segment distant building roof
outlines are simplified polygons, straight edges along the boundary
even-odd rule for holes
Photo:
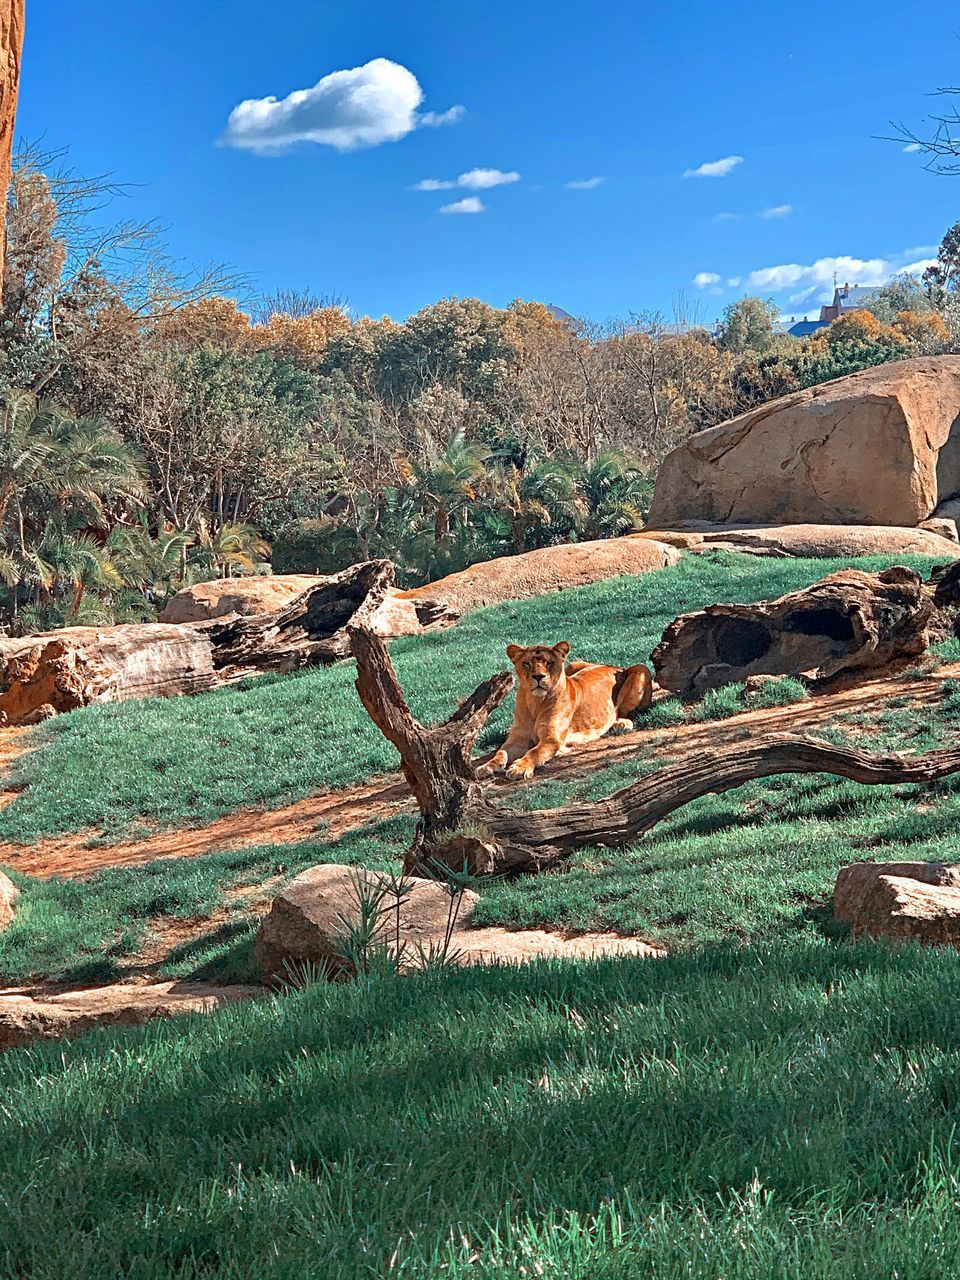
[[[875,300],[880,291],[877,287],[847,286],[841,292],[840,303],[842,311],[848,311],[862,308]]]
[[[553,304],[545,303],[544,306],[549,313],[556,321],[572,331],[579,331],[581,327],[581,322],[565,310]]]
[[[799,338],[808,336],[823,327],[827,327],[829,322],[824,320],[809,320],[805,319],[797,322],[785,331],[792,336]]]

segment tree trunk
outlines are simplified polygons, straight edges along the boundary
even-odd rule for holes
[[[711,689],[758,674],[829,677],[842,670],[870,668],[924,653],[928,642],[927,627],[935,608],[919,574],[899,566],[875,575],[852,569],[837,572],[806,588],[774,600],[748,605],[718,604],[678,617],[667,629],[651,657],[659,685],[688,698],[699,697]]]
[[[422,813],[416,839],[405,861],[408,873],[435,874],[439,865],[476,875],[499,875],[542,870],[563,862],[578,848],[594,846],[618,847],[630,844],[671,813],[706,794],[724,792],[752,780],[784,773],[827,773],[868,785],[931,782],[960,771],[960,747],[915,756],[861,752],[801,736],[770,735],[721,747],[706,755],[669,765],[597,803],[586,803],[530,812],[510,812],[494,805],[491,788],[479,784],[468,756],[479,732],[510,687],[510,677],[502,673],[483,683],[446,723],[434,729],[424,728],[411,715],[383,641],[365,629],[351,626],[348,630],[358,666],[357,690],[371,718],[400,753],[402,769]]]
[[[72,627],[40,635],[0,641],[0,723],[27,724],[95,702],[196,694],[268,671],[288,672],[350,656],[350,643],[345,629],[349,623],[367,626],[389,636],[438,622],[437,607],[428,602],[397,601],[392,594],[394,571],[389,561],[370,561],[330,576],[277,612],[248,617],[230,616],[201,623],[124,625],[104,628]]]
[[[11,163],[25,24],[25,0],[0,0],[0,194],[0,296],[2,302],[3,272],[6,250],[5,215],[7,196],[12,176]]]

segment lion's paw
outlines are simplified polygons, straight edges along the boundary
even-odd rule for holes
[[[534,765],[517,761],[506,770],[506,777],[514,780],[527,779],[534,774]]]

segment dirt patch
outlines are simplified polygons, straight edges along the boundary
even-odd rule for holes
[[[118,845],[91,845],[92,832],[61,836],[28,846],[0,843],[0,864],[40,878],[58,875],[68,878],[82,877],[105,867],[134,865],[168,857],[193,857],[216,851],[265,844],[297,843],[315,837],[320,826],[333,839],[356,827],[415,810],[409,790],[398,773],[334,793],[323,793],[268,812],[244,808],[203,827],[166,832]],[[908,699],[916,709],[937,706],[947,687],[960,677],[960,662],[929,673],[874,680],[838,691],[816,695],[795,704],[748,711],[725,720],[641,730],[605,738],[556,759],[528,783],[495,782],[497,789],[536,785],[545,780],[573,777],[634,758],[676,759],[762,732],[810,732],[849,712],[866,719],[886,710],[893,699]]]

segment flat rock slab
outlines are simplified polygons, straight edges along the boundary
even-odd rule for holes
[[[952,560],[960,556],[960,548],[949,530],[957,531],[952,521],[937,521],[942,531],[881,525],[811,524],[731,525],[689,521],[670,529],[651,528],[640,535],[695,554],[724,550],[779,557],[830,558],[838,557],[851,558],[875,555],[927,555]]]
[[[0,1050],[15,1048],[35,1041],[75,1037],[98,1025],[135,1026],[160,1018],[168,1018],[189,1013],[209,1013],[228,1004],[264,996],[266,992],[262,986],[217,986],[206,984],[171,981],[144,985],[117,984],[67,992],[34,994],[25,989],[0,990]]]
[[[411,599],[423,598],[449,608],[459,614],[478,608],[585,585],[624,575],[637,575],[657,570],[678,561],[680,552],[653,539],[626,536],[595,541],[560,545],[483,562],[404,594]]]

